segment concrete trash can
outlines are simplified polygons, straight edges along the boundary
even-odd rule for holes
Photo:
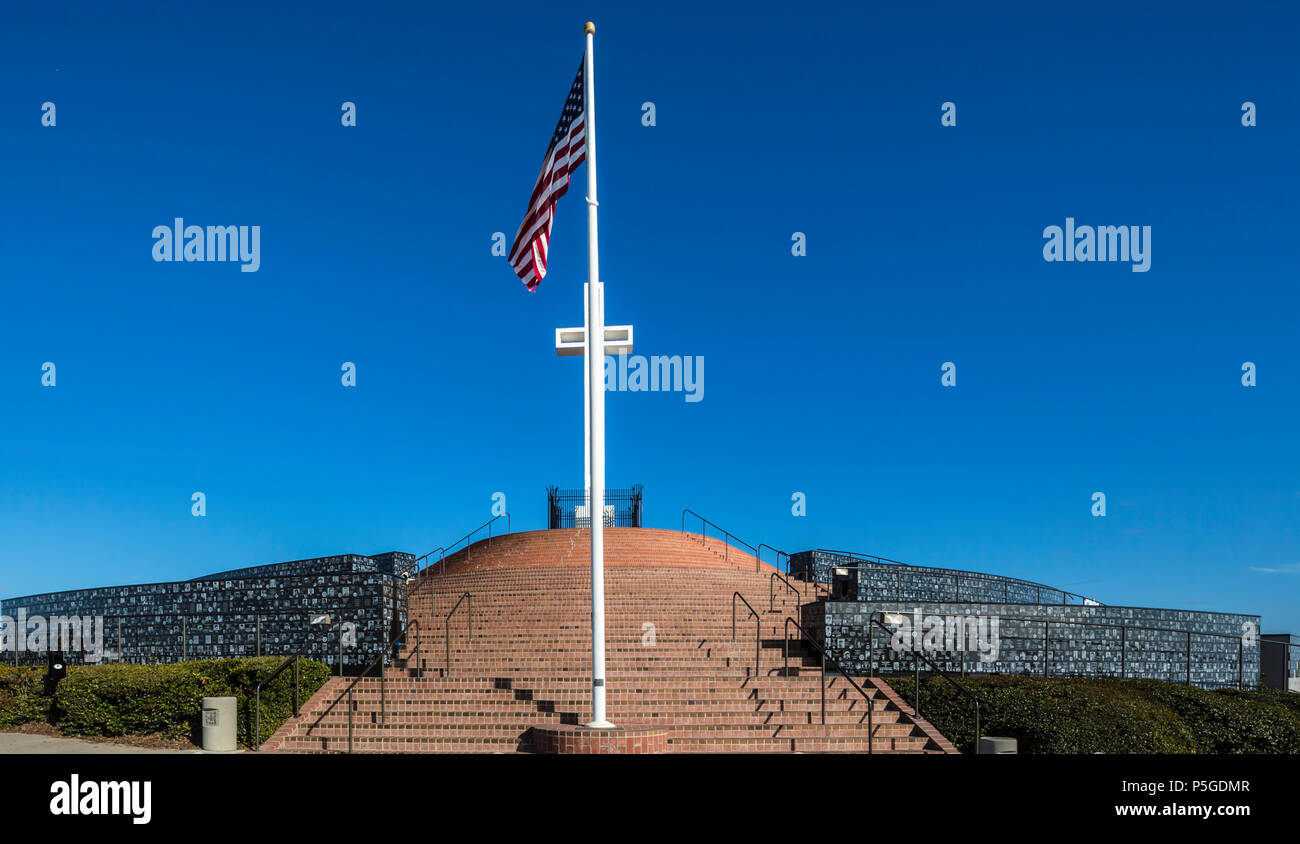
[[[202,719],[202,748],[206,751],[233,752],[237,750],[237,698],[232,696],[206,697],[201,699]]]
[[[1018,754],[1018,743],[1016,738],[1008,737],[982,736],[979,743],[978,755]]]

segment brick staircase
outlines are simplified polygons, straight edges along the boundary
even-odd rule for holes
[[[826,724],[820,717],[820,670],[792,638],[789,675],[782,668],[785,617],[798,618],[801,599],[779,581],[769,608],[772,567],[715,540],[668,530],[614,528],[606,530],[606,654],[609,719],[618,724],[667,728],[669,752],[866,752],[868,702],[837,675],[827,675]],[[585,723],[590,713],[589,533],[587,529],[523,532],[481,541],[421,573],[410,583],[409,611],[420,627],[385,674],[385,722],[381,725],[379,678],[362,678],[353,691],[354,750],[388,752],[511,752],[532,750],[531,726]],[[261,748],[282,751],[347,751],[348,703],[339,697],[352,678],[333,678]],[[955,752],[954,748],[878,679],[854,678],[871,697],[875,752]],[[732,597],[738,590],[759,613],[760,654],[755,674],[755,619],[744,604],[736,600],[736,638],[731,639]],[[472,595],[473,641],[468,638],[469,607],[463,604],[452,618],[450,644],[444,633],[444,618],[465,591]]]

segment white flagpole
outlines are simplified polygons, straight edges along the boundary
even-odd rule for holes
[[[615,726],[606,720],[603,527],[605,471],[604,424],[605,393],[604,384],[604,318],[598,260],[596,145],[594,95],[594,23],[585,23],[586,44],[584,78],[584,95],[586,148],[589,260],[587,294],[588,323],[585,354],[588,372],[590,447],[590,485],[589,508],[591,540],[592,720],[586,726],[594,728],[607,728]]]

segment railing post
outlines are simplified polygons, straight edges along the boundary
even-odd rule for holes
[[[754,674],[756,682],[759,676],[761,633],[761,620],[758,614],[754,612],[756,624],[755,655],[755,672]]]
[[[789,635],[788,633],[789,623],[791,619],[787,617],[784,624],[783,631],[783,676],[789,677],[788,665],[789,653]]]
[[[826,661],[823,657],[823,666],[820,672],[821,712],[821,722],[824,727],[826,723],[825,718],[825,703],[826,681]]]
[[[353,741],[354,729],[353,720],[354,716],[353,713],[354,707],[352,687],[349,687],[347,694],[348,694],[348,752],[350,755],[353,751]]]
[[[981,736],[980,719],[980,703],[978,698],[975,698],[975,752],[978,753]]]
[[[874,612],[869,618],[868,626],[869,638],[869,677],[876,677],[875,659],[874,634],[875,627],[874,624]]]
[[[1050,622],[1044,620],[1043,655],[1043,675],[1045,678],[1049,676],[1049,629]]]
[[[299,700],[300,694],[300,685],[299,658],[295,655],[294,664],[294,715],[299,716],[300,704]]]
[[[917,631],[913,631],[911,644],[914,656],[915,684],[915,690],[914,710],[917,717],[921,717],[921,694],[919,682],[919,652],[916,641],[916,635]]]

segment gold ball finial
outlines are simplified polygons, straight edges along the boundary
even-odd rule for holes
[[[593,22],[589,21],[585,23],[584,30],[585,34],[594,34],[595,30],[595,26]]]

